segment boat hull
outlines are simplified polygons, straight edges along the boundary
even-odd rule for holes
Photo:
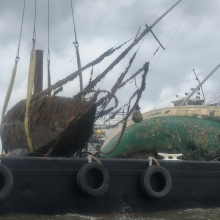
[[[95,215],[101,214],[124,213],[143,213],[173,209],[203,207],[211,207],[220,205],[220,193],[219,189],[220,179],[220,162],[214,162],[176,161],[159,161],[161,165],[170,173],[172,180],[172,188],[170,194],[161,199],[155,199],[147,197],[140,188],[140,178],[141,174],[149,165],[149,160],[127,159],[100,159],[100,160],[109,173],[110,179],[108,190],[102,195],[98,196],[89,195],[81,192],[77,184],[77,174],[80,168],[87,163],[87,159],[80,159],[72,158],[66,159],[62,158],[30,158],[1,158],[1,163],[8,167],[12,174],[14,179],[14,183],[12,191],[4,200],[0,201],[0,214],[4,214],[10,212],[25,213],[48,214],[56,214],[73,213]]]
[[[29,129],[31,141],[35,152],[33,152],[43,156],[48,153],[51,156],[67,156],[72,154],[84,146],[89,139],[92,132],[95,118],[96,106],[94,103],[71,98],[51,96],[46,96],[39,100],[33,99],[30,108]],[[1,130],[2,145],[6,153],[12,152],[18,149],[29,149],[26,138],[24,126],[25,104],[25,99],[15,105],[12,109],[10,109],[2,121]]]
[[[160,113],[158,110],[153,112],[144,114],[144,119],[142,122],[134,124],[135,123],[129,124],[122,137],[118,146],[116,146],[120,135],[120,128],[117,128],[104,144],[101,150],[101,157],[129,157],[136,152],[145,151],[153,151],[167,153],[183,153],[183,159],[192,160],[211,160],[220,156],[220,136],[219,109],[215,109],[214,113],[212,112],[213,108],[201,109],[203,108],[181,107],[182,108],[174,107],[173,108],[161,110]]]

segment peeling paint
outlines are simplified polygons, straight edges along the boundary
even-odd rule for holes
[[[220,123],[204,119],[192,117],[174,116],[166,116],[161,117],[150,117],[141,122],[141,124],[134,124],[127,127],[126,132],[128,134],[126,137],[122,137],[121,141],[117,149],[111,154],[106,156],[111,157],[120,157],[121,153],[124,152],[124,146],[128,144],[133,146],[126,152],[128,155],[132,155],[132,152],[141,151],[146,152],[153,149],[158,152],[171,153],[183,153],[183,158],[189,160],[210,160],[220,156]],[[103,146],[102,151],[108,150],[115,141],[116,134],[108,143]]]

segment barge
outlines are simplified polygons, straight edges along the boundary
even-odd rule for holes
[[[0,214],[11,212],[45,214],[54,214],[75,213],[87,215],[117,213],[143,213],[173,209],[203,207],[214,207],[220,205],[220,193],[219,189],[220,179],[220,163],[216,161],[205,162],[199,161],[163,160],[158,160],[159,165],[149,163],[149,160],[137,159],[100,159],[101,164],[94,162],[88,162],[87,158],[56,158],[18,157],[14,158],[6,157],[1,157],[0,172]]]

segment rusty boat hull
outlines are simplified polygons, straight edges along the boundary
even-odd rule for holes
[[[96,107],[94,103],[71,98],[51,96],[46,96],[38,100],[36,99],[32,99],[30,110],[29,126],[30,136],[34,150],[34,155],[43,156],[47,155],[52,156],[69,156],[85,146],[92,132],[95,117]],[[10,153],[20,149],[26,150],[23,152],[29,152],[25,132],[24,126],[25,104],[25,100],[22,100],[9,110],[2,121],[1,130],[2,145],[5,152]]]

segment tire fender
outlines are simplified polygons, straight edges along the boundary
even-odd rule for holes
[[[169,173],[164,167],[157,165],[152,165],[154,166],[150,166],[143,171],[141,175],[140,182],[141,188],[145,195],[155,199],[160,199],[168,195],[170,192],[172,188],[172,179]]]
[[[1,164],[0,165],[0,201],[4,200],[10,193],[13,187],[13,176],[11,172],[5,165]]]
[[[109,174],[106,168],[101,164],[95,162],[91,162],[86,164],[81,167],[77,174],[77,184],[79,188],[81,191],[93,196],[98,196],[102,195],[108,190],[110,179]],[[91,186],[88,180],[87,175],[87,173],[89,177],[89,172],[93,172],[91,171],[95,171],[97,175],[94,176],[99,182],[98,186],[96,187]]]

